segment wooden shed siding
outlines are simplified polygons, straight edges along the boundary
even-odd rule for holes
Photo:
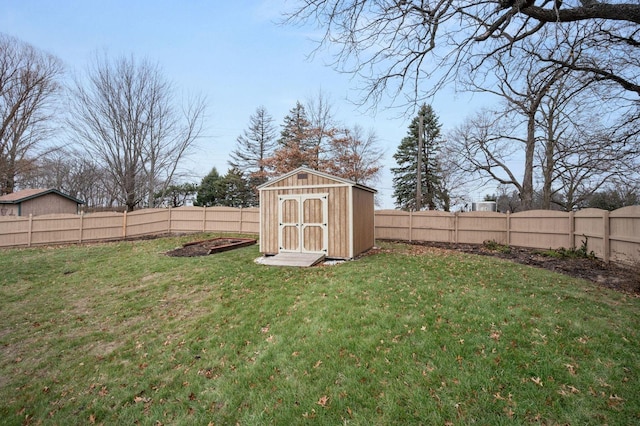
[[[47,194],[28,200],[21,202],[20,215],[23,216],[29,216],[31,213],[33,216],[51,214],[77,214],[78,207],[76,202],[67,198],[51,193],[53,194]]]
[[[270,254],[274,254],[278,253],[278,242],[277,238],[278,226],[278,220],[277,201],[278,193],[275,191],[260,191],[260,228],[261,232],[260,245],[260,249],[262,253]]]
[[[306,179],[299,179],[297,173],[287,178],[273,183],[272,188],[281,187],[287,187],[316,185],[320,186],[327,185],[332,185],[341,184],[341,182],[334,180],[330,179],[310,173],[306,173],[307,177]]]
[[[350,240],[349,217],[350,213],[349,208],[349,187],[344,186],[342,187],[334,187],[329,189],[329,215],[328,220],[329,228],[328,257],[347,258],[351,258],[350,247]]]
[[[348,209],[349,193],[350,188],[344,185],[339,187],[337,186],[310,188],[276,190],[272,189],[262,189],[260,196],[262,237],[260,243],[260,250],[266,254],[275,254],[279,253],[278,240],[278,196],[285,195],[319,194],[328,193],[328,215],[327,219],[328,227],[328,257],[347,258],[351,257],[349,251],[349,226],[348,222],[350,213]],[[331,186],[335,182],[330,182]]]
[[[361,253],[368,250],[373,247],[375,243],[374,220],[374,193],[357,188],[353,188],[353,209],[354,243],[354,251],[353,255],[356,256]]]
[[[260,186],[260,248],[262,253],[267,255],[276,254],[281,251],[296,250],[294,243],[300,238],[299,249],[304,252],[326,252],[326,257],[349,259],[374,246],[375,235],[374,228],[374,190],[335,176],[302,167]],[[301,196],[293,198],[303,204],[293,203],[289,206],[280,202],[279,196]],[[293,217],[293,205],[298,205],[298,217]],[[301,228],[294,224],[301,224]]]

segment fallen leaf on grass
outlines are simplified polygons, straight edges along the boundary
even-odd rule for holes
[[[325,395],[318,400],[317,405],[321,405],[319,406],[325,407],[327,406],[329,401],[329,397]]]
[[[614,394],[612,394],[611,396],[610,394],[609,400],[606,404],[610,407],[615,407],[620,404],[621,404],[625,401],[624,398],[622,398]]]
[[[579,389],[571,385],[562,385],[561,389],[556,392],[562,396],[567,396],[570,394],[576,394],[580,393]],[[568,390],[569,392],[566,391]]]
[[[543,386],[542,379],[539,377],[531,377],[531,381],[538,385],[542,387]]]

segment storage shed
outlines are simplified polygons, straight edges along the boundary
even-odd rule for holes
[[[260,251],[267,256],[283,253],[313,253],[324,254],[327,258],[342,259],[350,259],[374,247],[374,200],[375,190],[345,179],[307,168],[301,167],[259,186],[260,202]]]
[[[21,216],[55,214],[77,214],[80,205],[85,202],[63,193],[55,189],[26,189],[5,195],[0,197],[0,216]]]

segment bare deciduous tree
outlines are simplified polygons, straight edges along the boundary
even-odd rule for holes
[[[182,107],[177,105],[173,88],[163,76],[158,66],[146,61],[136,61],[133,57],[110,60],[105,56],[96,60],[86,75],[86,81],[76,80],[71,104],[72,118],[67,122],[74,138],[107,169],[120,189],[120,200],[130,211],[145,203],[152,208],[158,192],[162,193],[171,183],[179,163],[183,159],[200,135],[203,127],[205,105],[203,99],[195,98]]]
[[[61,63],[57,58],[15,38],[0,34],[0,195],[13,192],[17,176],[23,172],[22,168],[31,164],[31,158],[51,134],[53,128],[51,122],[54,105],[61,87],[58,81],[64,71]]]
[[[630,132],[619,132],[618,117],[613,117],[614,123],[601,124],[602,101],[592,89],[592,81],[574,78],[574,74],[547,64],[532,64],[519,74],[500,63],[495,66],[497,81],[493,89],[477,89],[500,96],[503,100],[504,108],[498,111],[484,111],[469,119],[452,133],[451,139],[460,157],[460,168],[471,173],[478,173],[498,184],[514,186],[520,198],[519,209],[543,208],[548,209],[560,207],[571,211],[610,179],[627,174],[634,168],[640,153],[637,137],[632,137]]]
[[[306,102],[306,110],[311,127],[315,130],[312,141],[313,147],[313,151],[317,156],[315,161],[318,165],[326,156],[330,141],[334,135],[337,125],[334,115],[334,108],[329,95],[320,89],[315,96],[309,97]]]
[[[24,185],[36,188],[54,188],[84,201],[86,209],[113,207],[117,199],[115,186],[105,168],[93,161],[90,156],[83,152],[70,149],[59,149],[54,152],[39,158],[33,162],[33,166],[23,178]]]
[[[495,182],[502,185],[514,186],[519,194],[522,190],[522,181],[516,174],[518,165],[517,157],[527,140],[513,131],[514,122],[505,120],[505,113],[500,111],[483,110],[468,118],[451,132],[448,139],[450,151],[455,154],[457,168],[469,175],[477,175],[482,183]]]
[[[459,71],[482,71],[487,58],[507,53],[527,40],[532,52],[541,61],[616,84],[625,90],[640,94],[640,40],[637,33],[640,20],[640,4],[634,2],[624,3],[612,0],[491,0],[480,2],[461,0],[303,0],[288,15],[288,23],[314,23],[325,31],[320,46],[338,46],[334,66],[342,71],[356,74],[366,81],[365,100],[379,100],[384,93],[407,96],[410,106],[423,101],[446,83],[457,79]],[[582,60],[576,61],[554,54],[554,46],[565,41],[567,32],[583,34],[580,45]],[[544,51],[539,51],[535,46],[545,46]]]
[[[378,140],[375,133],[372,129],[366,134],[361,126],[356,125],[350,129],[346,128],[332,132],[334,134],[328,143],[329,144],[330,154],[323,169],[333,174],[363,185],[372,185],[376,183],[382,170],[382,162],[383,152],[378,145]]]

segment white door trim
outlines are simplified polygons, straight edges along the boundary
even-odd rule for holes
[[[323,253],[328,254],[328,193],[316,193],[312,194],[302,194],[278,195],[278,242],[279,252]],[[322,205],[322,219],[320,223],[303,223],[304,219],[304,202],[311,199],[317,199],[321,201]],[[304,230],[309,227],[320,227],[322,230],[322,246],[319,251],[305,250]],[[284,228],[294,226],[298,229],[298,246],[297,250],[288,250],[283,247],[283,232]],[[297,223],[283,223],[283,203],[288,200],[296,200],[298,207],[298,218]]]

